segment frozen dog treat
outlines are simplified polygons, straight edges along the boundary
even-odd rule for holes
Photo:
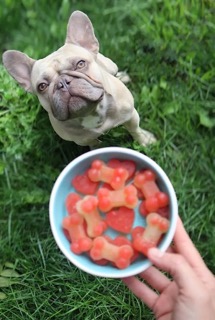
[[[86,253],[96,264],[103,265],[110,264],[117,268],[122,269],[127,267],[142,256],[147,256],[149,248],[156,247],[169,228],[169,200],[168,195],[160,190],[157,184],[155,173],[151,170],[141,170],[136,172],[136,162],[127,160],[110,159],[107,164],[103,161],[97,160],[93,161],[89,169],[73,178],[72,182],[75,192],[68,193],[65,203],[66,210],[68,214],[63,220],[63,228],[64,232],[71,244],[71,251],[77,254]],[[138,215],[142,215],[147,225],[135,225],[135,220]],[[112,238],[105,231],[111,231]]]
[[[152,170],[145,170],[140,172],[134,177],[134,185],[138,188],[140,189],[143,194],[144,198],[146,198],[146,199],[154,195],[158,192],[160,191],[155,181],[156,177]]]
[[[79,194],[71,192],[72,193],[69,193],[66,199],[66,203],[65,203],[67,211],[70,214],[77,213],[76,203],[81,199],[81,196]]]
[[[115,230],[119,232],[126,233],[130,233],[132,229],[133,224],[135,215],[134,212],[134,210],[123,206],[119,208],[114,210],[109,211],[106,215],[106,219],[105,220],[108,226]]]
[[[167,195],[163,192],[161,192],[159,191],[158,193],[153,196],[152,196],[144,201],[144,205],[146,210],[149,212],[156,212],[161,208],[165,207],[169,204],[169,200]]]
[[[98,187],[99,183],[91,180],[89,178],[87,172],[83,172],[85,173],[75,176],[72,180],[72,184],[76,191],[81,193],[85,195],[94,195]]]
[[[123,188],[127,179],[129,175],[127,170],[121,167],[117,168],[114,169],[107,166],[103,161],[99,160],[94,160],[92,163],[91,167],[88,171],[88,176],[91,181],[98,182],[96,181],[106,182],[110,184],[113,189],[117,190]]]
[[[150,170],[145,170],[140,172],[135,176],[134,180],[134,184],[137,188],[141,190],[142,193],[144,198],[143,203],[140,207],[141,213],[144,216],[146,216],[148,212],[156,212],[161,208],[166,207],[169,203],[168,195],[163,192],[161,192],[156,182],[156,177],[154,173]]]
[[[98,201],[97,197],[93,196],[85,196],[83,199],[77,202],[76,207],[78,212],[85,220],[87,224],[87,235],[93,238],[101,235],[106,230],[107,226],[106,224],[99,213],[98,208]]]
[[[73,215],[66,216],[63,220],[63,228],[68,232],[70,241],[71,243],[71,251],[77,254],[80,254],[84,252],[89,251],[92,245],[92,239],[89,238],[86,233],[84,226],[84,219],[79,214],[75,213],[71,214]]]
[[[111,191],[105,188],[103,188],[99,189],[97,194],[98,198],[98,206],[100,210],[106,212],[111,210],[111,208],[124,206],[128,208],[135,208],[138,202],[137,191],[137,189],[132,185],[128,185],[123,188],[123,189]]]
[[[126,244],[127,245],[118,246],[110,243],[105,239],[106,238],[101,236],[96,238],[93,241],[93,245],[90,251],[90,257],[94,260],[96,260],[105,259],[114,263],[119,269],[123,269],[129,266],[134,252],[131,246]]]
[[[169,227],[169,220],[163,217],[156,213],[150,213],[146,218],[146,222],[147,224],[145,230],[141,233],[133,234],[134,237],[133,242],[133,247],[138,251],[142,253],[147,256],[147,253],[150,248],[155,247],[156,247],[160,240],[162,235],[163,234],[167,232]]]
[[[130,179],[134,175],[136,168],[136,163],[134,161],[130,160],[124,160],[112,159],[107,162],[107,165],[112,168],[122,168],[126,169],[128,173],[128,178],[126,179]]]

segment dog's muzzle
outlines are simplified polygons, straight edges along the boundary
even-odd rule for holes
[[[101,101],[103,97],[104,91],[103,87],[98,83],[94,81],[82,73],[79,78],[74,71],[72,75],[64,74],[58,77],[54,85],[52,96],[50,97],[53,116],[60,121],[64,121],[73,118],[82,117],[87,115],[91,113],[96,107],[99,101]]]

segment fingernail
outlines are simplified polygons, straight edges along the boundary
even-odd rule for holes
[[[149,259],[150,258],[155,259],[160,258],[165,254],[157,248],[151,248],[148,252]]]

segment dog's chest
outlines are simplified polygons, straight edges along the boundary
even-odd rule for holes
[[[81,125],[84,129],[95,129],[103,125],[104,122],[106,117],[107,107],[106,97],[104,96],[102,103],[99,103],[97,106],[95,111],[90,114],[89,114],[82,118],[79,118],[79,121]]]
[[[81,126],[86,129],[92,129],[96,128],[101,125],[101,117],[98,115],[89,115],[80,119]]]

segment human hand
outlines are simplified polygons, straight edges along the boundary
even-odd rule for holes
[[[156,248],[149,249],[148,257],[154,265],[149,268],[138,276],[146,281],[143,282],[135,277],[122,278],[122,280],[132,292],[148,306],[154,313],[157,320],[214,320],[215,316],[215,277],[209,270],[186,232],[179,217],[174,238],[174,246],[170,248],[168,252],[163,253]],[[172,276],[173,280],[171,280],[160,271],[157,268],[167,272]],[[150,289],[146,282],[152,287]]]

